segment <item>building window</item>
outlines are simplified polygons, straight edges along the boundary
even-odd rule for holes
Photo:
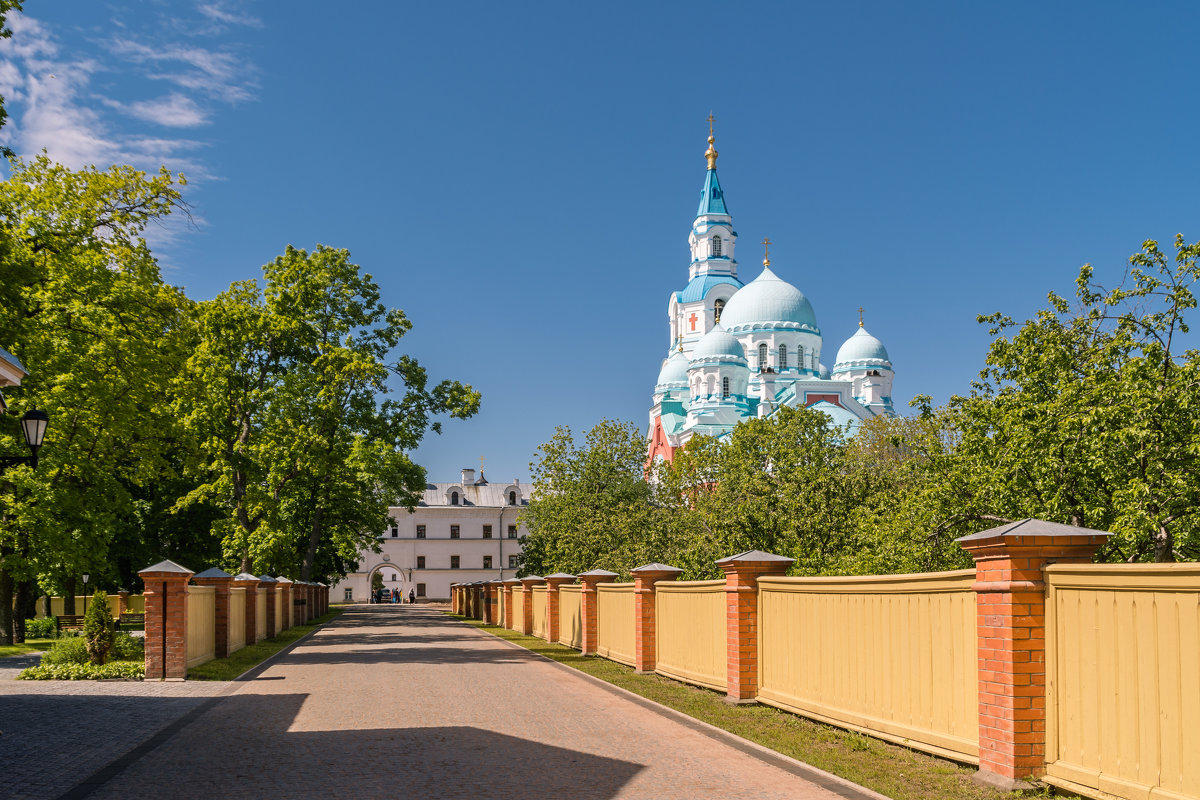
[[[513,525],[509,525],[507,535],[509,539],[517,539],[517,526]]]
[[[516,495],[516,491],[510,491],[508,496],[509,500],[509,505],[517,505]]]
[[[460,557],[456,555],[450,556],[450,569],[458,569],[460,566]]]
[[[391,538],[398,538],[398,526],[394,525],[391,528]]]
[[[353,592],[352,588],[344,588],[344,595],[343,600],[349,602],[353,600]]]
[[[483,569],[492,569],[492,556],[487,555],[483,557]]]
[[[768,349],[767,344],[763,343],[758,346],[758,368],[760,372],[766,370],[768,366]]]
[[[426,585],[423,583],[417,583],[416,593],[418,597],[426,597]]]
[[[518,564],[518,555],[509,555],[508,560],[508,566],[511,570],[517,568]]]
[[[722,398],[729,398],[730,394],[730,381],[728,377],[722,377]]]
[[[722,241],[720,235],[715,235],[711,238],[712,254],[714,256],[722,256]]]
[[[721,316],[726,303],[724,299],[719,299],[714,302],[714,322],[720,322]]]
[[[797,368],[803,370],[804,368],[804,350],[803,346],[799,346],[797,350]]]
[[[778,366],[780,370],[787,369],[788,365],[787,356],[787,349],[786,345],[780,344],[778,351]]]
[[[398,576],[395,572],[390,576],[390,580],[394,582],[397,580]]]
[[[417,556],[417,569],[424,569],[426,566],[426,556]]]
[[[451,504],[456,506],[459,505],[459,495],[457,492],[453,492],[451,496]]]
[[[456,539],[460,538],[460,525],[450,525],[450,539]]]
[[[426,538],[426,526],[422,524],[416,525],[416,538],[421,539]]]
[[[482,534],[484,539],[491,539],[492,537],[493,529],[491,525],[484,525]]]

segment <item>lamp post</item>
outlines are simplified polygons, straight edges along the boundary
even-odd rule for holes
[[[82,577],[84,589],[83,612],[86,617],[87,605],[87,584],[90,577],[88,573],[83,573]]]
[[[49,418],[45,412],[38,409],[33,409],[25,413],[21,420],[22,431],[27,445],[31,451],[31,456],[8,456],[0,457],[0,472],[10,467],[25,464],[36,470],[38,462],[38,450],[42,445]]]

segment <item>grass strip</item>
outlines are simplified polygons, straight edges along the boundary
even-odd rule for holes
[[[0,646],[0,658],[17,655],[24,655],[48,650],[55,640],[52,638],[40,638],[34,639],[30,638],[21,644],[5,645]]]
[[[335,607],[324,615],[307,624],[293,627],[270,639],[264,640],[240,649],[227,658],[217,659],[189,669],[187,676],[189,680],[232,681],[268,658],[342,613],[342,609]]]
[[[550,659],[787,756],[806,763],[897,800],[1014,800],[1031,796],[1023,793],[1003,792],[978,784],[972,779],[975,769],[861,734],[814,721],[765,705],[734,706],[725,702],[722,694],[657,675],[639,675],[631,668],[603,658],[583,656],[577,650],[450,613],[455,618]],[[1037,796],[1053,796],[1051,787],[1045,786]]]

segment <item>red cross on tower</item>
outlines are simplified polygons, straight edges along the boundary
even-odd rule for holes
[[[696,323],[698,319],[697,315],[694,313],[692,313],[689,318],[691,332],[696,330]]]

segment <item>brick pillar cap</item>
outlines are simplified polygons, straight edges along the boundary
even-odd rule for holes
[[[216,578],[221,579],[234,577],[219,568],[214,567],[195,575],[194,579],[203,579]]]
[[[521,579],[514,578],[506,579],[500,582],[506,584],[514,585],[523,583]]]
[[[548,583],[559,584],[574,581],[576,576],[564,573],[555,573],[544,578]]]
[[[119,589],[117,592],[118,595],[122,595],[122,596],[131,594],[130,590],[126,589]]]
[[[235,582],[242,583],[249,583],[253,582],[256,586],[259,582],[259,577],[246,573],[241,573],[234,577]]]
[[[545,579],[540,576],[533,575],[535,576],[527,576],[521,579],[521,582],[527,586],[533,586],[545,582]]]
[[[776,565],[784,562],[789,566],[794,563],[794,559],[769,553],[759,550],[753,550],[744,552],[715,561],[719,565],[767,564]]]
[[[956,541],[967,550],[1004,541],[1008,543],[1036,546],[1044,540],[1066,538],[1080,540],[1068,542],[1053,542],[1057,544],[1072,544],[1101,543],[1109,537],[1110,533],[1099,530],[1028,518],[977,533],[957,538]]]
[[[278,581],[276,579],[268,574],[265,574],[257,577],[257,579],[262,583],[275,583]]]
[[[139,576],[152,575],[156,577],[185,577],[190,578],[194,573],[186,568],[170,560],[165,560],[139,571]]]
[[[655,562],[630,570],[631,574],[637,575],[658,574],[662,574],[666,575],[673,574],[681,574],[683,570],[676,567]]]
[[[612,578],[618,577],[618,573],[613,572],[601,569],[595,569],[580,574],[579,578],[595,578],[597,579]]]
[[[488,582],[488,586],[496,586],[503,585],[504,581],[497,579]]]
[[[289,579],[285,577],[280,577],[276,579],[276,583],[285,584],[293,584],[294,582]]]

